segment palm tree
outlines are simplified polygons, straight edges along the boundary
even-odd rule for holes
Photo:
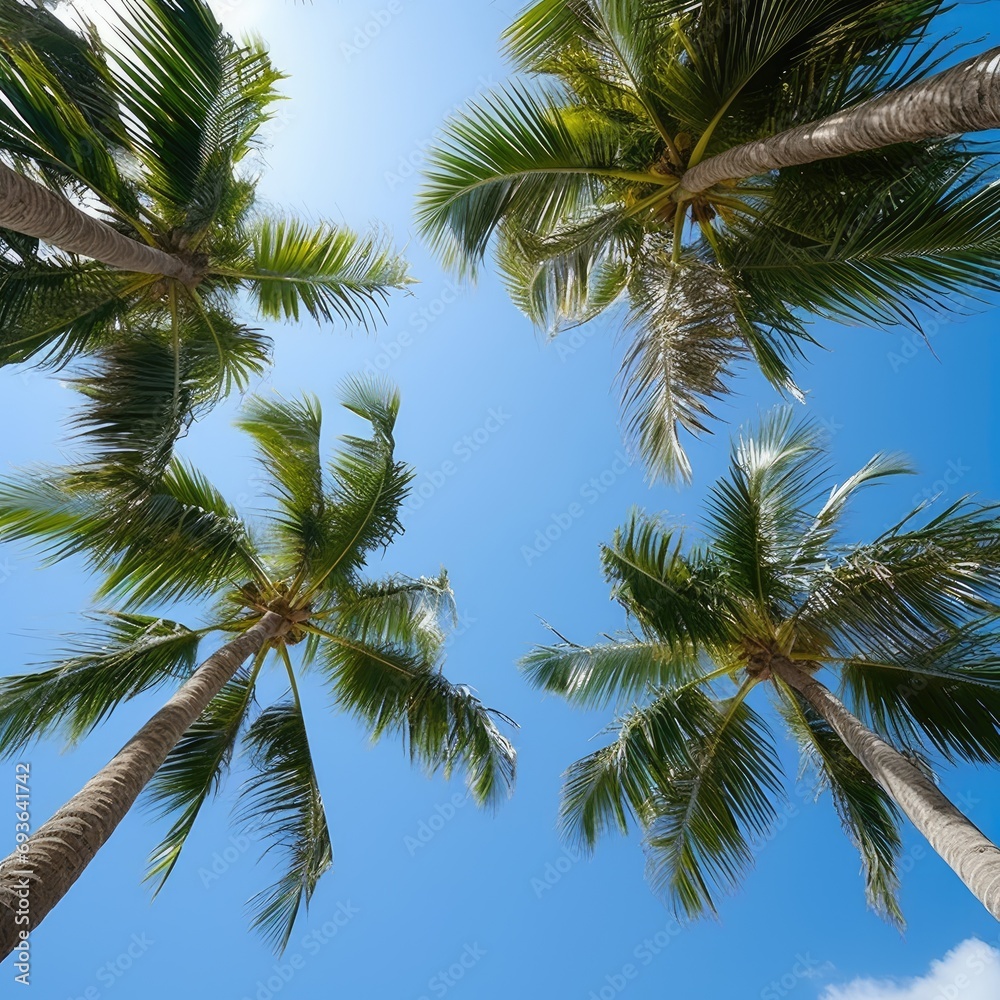
[[[55,366],[137,336],[154,337],[171,346],[175,357],[189,350],[217,358],[209,390],[218,393],[239,385],[268,361],[268,341],[239,318],[239,297],[246,294],[265,320],[298,320],[304,312],[318,321],[373,322],[390,290],[407,285],[406,267],[381,234],[361,235],[328,222],[309,223],[257,207],[251,158],[278,94],[279,75],[260,42],[235,43],[201,0],[144,0],[109,6],[116,18],[103,37],[88,23],[74,31],[48,11],[26,0],[0,0],[0,227],[0,364],[34,360]]]
[[[935,106],[963,80],[979,99],[993,56],[929,82],[942,57],[924,40],[941,0],[700,0],[538,0],[506,33],[506,48],[522,77],[451,120],[431,154],[419,206],[420,227],[447,263],[473,275],[491,247],[512,299],[534,322],[554,333],[627,302],[624,330],[630,339],[620,371],[627,430],[656,475],[690,477],[680,432],[705,433],[714,400],[729,391],[735,366],[751,361],[778,388],[797,395],[791,369],[811,341],[808,314],[867,325],[918,324],[914,306],[951,307],[965,293],[1000,287],[995,263],[999,249],[1000,187],[987,182],[982,156],[953,133],[996,122],[995,99],[977,116],[925,115],[925,128],[901,130],[899,108]],[[774,136],[781,155],[756,156]],[[828,114],[830,126],[801,125]],[[794,125],[795,141],[779,135]]]
[[[680,531],[637,511],[603,551],[604,571],[635,629],[589,648],[564,641],[534,650],[523,663],[530,682],[582,706],[628,705],[612,726],[613,741],[568,768],[560,816],[565,833],[591,848],[603,832],[637,823],[644,831],[650,881],[689,917],[714,909],[716,893],[736,886],[753,861],[754,845],[772,826],[783,775],[769,724],[751,705],[751,694],[764,687],[822,787],[829,788],[843,825],[862,854],[870,903],[894,922],[902,920],[896,898],[902,811],[996,918],[1000,918],[1000,851],[937,789],[927,751],[949,761],[1000,761],[1000,509],[961,501],[924,520],[919,508],[868,544],[843,545],[838,537],[851,498],[868,485],[909,470],[901,457],[881,454],[827,493],[821,433],[811,424],[794,425],[787,407],[764,420],[758,432],[735,443],[728,474],[710,490],[705,540],[687,546]],[[839,698],[821,679],[824,670],[841,685]]]
[[[447,578],[367,580],[362,572],[369,554],[384,549],[400,531],[398,513],[413,473],[393,457],[393,435],[399,395],[378,383],[351,381],[343,404],[372,425],[372,438],[349,437],[325,473],[320,454],[321,414],[317,400],[250,399],[239,425],[254,439],[276,507],[261,532],[252,529],[198,471],[175,459],[143,490],[134,475],[101,470],[97,461],[70,471],[46,470],[0,483],[0,538],[29,540],[54,559],[83,552],[104,576],[99,596],[121,600],[121,610],[97,616],[96,629],[73,640],[67,655],[45,670],[0,680],[0,752],[13,754],[36,738],[59,731],[77,742],[126,700],[166,683],[178,690],[108,765],[0,865],[0,951],[5,956],[60,901],[147,785],[152,802],[174,821],[151,857],[148,877],[160,887],[173,869],[202,806],[217,792],[239,751],[253,771],[240,790],[241,820],[269,840],[286,862],[276,882],[254,898],[255,924],[280,951],[286,945],[298,912],[333,861],[329,832],[310,752],[295,666],[318,668],[340,707],[361,719],[375,738],[394,734],[429,771],[465,768],[471,794],[479,804],[496,804],[513,784],[515,753],[493,718],[510,719],[484,707],[469,687],[450,683],[441,672],[441,651],[451,599]],[[194,630],[141,609],[178,599],[215,599],[206,626]],[[257,709],[257,679],[269,659],[287,674],[288,691],[279,702]],[[213,633],[225,642],[195,670],[199,647]]]

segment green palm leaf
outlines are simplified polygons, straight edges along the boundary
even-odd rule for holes
[[[974,623],[925,648],[905,646],[881,663],[859,655],[843,665],[843,679],[855,709],[879,731],[901,745],[929,743],[946,759],[990,763],[1000,759],[1000,655],[997,651],[997,636],[993,622]]]
[[[297,702],[284,702],[265,709],[252,724],[244,739],[256,771],[241,791],[240,822],[272,842],[266,851],[277,849],[284,859],[283,873],[274,884],[254,897],[250,904],[254,914],[253,924],[280,953],[288,943],[298,911],[303,904],[307,907],[320,877],[331,867],[333,860],[329,831],[301,712]]]
[[[511,720],[492,709],[486,708],[467,686],[452,684],[416,650],[365,643],[360,639],[327,637],[333,640],[324,646],[324,663],[340,705],[371,727],[373,740],[386,735],[399,735],[413,760],[422,763],[431,774],[440,768],[448,778],[456,766],[464,768],[471,793],[478,803],[496,805],[511,791],[515,770],[515,750],[498,729],[494,716],[510,724]]]
[[[154,895],[160,891],[176,865],[187,838],[204,803],[216,794],[229,769],[239,736],[245,726],[253,701],[254,688],[250,675],[242,670],[213,700],[206,711],[190,728],[161,766],[148,787],[148,802],[163,816],[179,813],[164,838],[150,855],[146,880],[154,880]]]
[[[340,320],[368,328],[378,317],[391,289],[405,288],[409,281],[404,260],[395,254],[387,240],[379,234],[360,235],[348,229],[325,223],[311,228],[299,220],[265,218],[256,223],[252,232],[252,259],[233,272],[246,280],[263,317],[275,320],[300,319],[300,310],[304,310],[318,322]]]
[[[715,909],[715,893],[733,890],[753,861],[752,838],[766,835],[776,816],[771,800],[781,787],[780,767],[766,723],[743,701],[743,694],[705,710],[702,725],[695,727],[695,738],[686,745],[687,758],[657,792],[646,837],[649,877],[655,891],[662,893],[683,913],[691,918]]]
[[[186,677],[194,668],[202,633],[165,619],[139,615],[107,614],[98,619],[100,627],[91,633],[77,636],[56,665],[28,674],[0,678],[0,752],[8,756],[24,748],[34,740],[60,731],[74,744],[102,722],[121,703],[170,680]]]
[[[899,832],[900,814],[892,801],[858,761],[849,752],[827,723],[806,703],[792,692],[786,692],[781,704],[782,714],[797,738],[804,760],[818,775],[821,788],[828,787],[844,828],[860,851],[864,867],[869,904],[884,917],[901,928],[904,923],[898,901],[899,877],[896,868],[902,852],[902,840]]]

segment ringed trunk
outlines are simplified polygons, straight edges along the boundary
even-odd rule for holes
[[[40,240],[63,251],[91,258],[120,270],[172,277],[188,285],[193,284],[197,276],[189,264],[170,254],[127,237],[106,224],[82,211],[64,197],[0,164],[0,226]]]
[[[854,108],[724,151],[689,168],[680,179],[680,188],[689,194],[698,194],[723,181],[759,175],[770,171],[902,143],[1000,127],[1000,46],[931,77],[866,102]]]
[[[923,772],[863,724],[820,682],[784,657],[774,657],[770,664],[771,671],[803,696],[830,725],[848,748],[903,811],[932,846],[994,917],[1000,921],[1000,851],[938,788]]]
[[[210,656],[154,716],[132,738],[119,753],[10,856],[0,862],[0,959],[9,955],[66,894],[116,828],[176,744],[245,661],[288,624],[283,617],[270,611],[255,625]]]

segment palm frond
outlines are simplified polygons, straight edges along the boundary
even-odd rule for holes
[[[446,636],[445,629],[457,621],[454,597],[446,572],[442,570],[438,578],[412,578],[397,576],[374,582],[363,582],[355,588],[345,587],[337,596],[333,611],[338,625],[365,642],[396,644],[417,649],[429,660],[441,650]]]
[[[0,143],[16,166],[66,194],[86,185],[108,205],[121,207],[128,214],[137,204],[134,191],[119,171],[115,155],[121,151],[124,132],[112,81],[105,59],[105,51],[93,26],[85,24],[76,31],[52,13],[35,5],[5,0],[0,8],[0,95]]]
[[[6,254],[0,262],[0,365],[33,361],[47,367],[62,367],[73,357],[107,343],[109,329],[130,335],[133,326],[159,325],[154,310],[135,308],[143,282],[134,276],[93,263],[80,264],[57,259],[24,258],[11,259]]]
[[[521,660],[520,667],[532,685],[546,691],[563,695],[569,702],[585,707],[603,707],[615,700],[631,699],[661,687],[675,687],[699,675],[697,657],[690,651],[649,640],[636,641],[624,638],[588,647],[565,643],[552,646],[539,646]]]
[[[504,220],[528,232],[547,233],[568,217],[582,216],[596,207],[607,179],[628,176],[616,163],[614,130],[566,113],[555,93],[534,94],[514,83],[506,89],[494,92],[445,125],[441,141],[429,151],[425,186],[419,198],[418,223],[427,238],[449,264],[474,272],[499,224]],[[654,186],[664,180],[650,173],[648,183]]]
[[[829,788],[837,811],[845,830],[860,851],[865,874],[867,899],[874,910],[896,926],[902,927],[903,920],[898,901],[899,878],[897,867],[902,851],[902,839],[899,831],[900,815],[897,807],[823,719],[796,693],[787,690],[781,701],[781,713],[797,739],[804,761],[819,777],[820,789]]]
[[[591,849],[603,834],[613,828],[627,834],[630,820],[644,825],[651,821],[653,804],[658,794],[688,762],[688,745],[706,724],[706,719],[712,712],[711,703],[693,682],[678,689],[660,690],[649,705],[634,708],[608,728],[617,734],[613,742],[576,762],[566,771],[560,810],[560,824],[564,833],[577,843]]]
[[[989,764],[1000,759],[1000,637],[993,622],[975,622],[931,644],[915,647],[903,643],[894,656],[880,661],[858,655],[842,666],[842,676],[855,710],[871,722],[875,729],[897,743],[920,746],[929,743],[949,761],[963,760]]]
[[[239,735],[245,725],[253,700],[253,687],[250,675],[242,670],[214,699],[168,755],[147,788],[147,801],[162,817],[179,813],[161,842],[151,853],[145,879],[154,882],[154,895],[160,891],[173,870],[203,804],[217,793],[229,767]]]
[[[415,649],[370,643],[354,638],[329,636],[323,648],[324,663],[340,705],[371,727],[373,740],[386,735],[399,735],[413,760],[421,763],[431,773],[440,769],[448,778],[457,766],[465,770],[467,785],[477,803],[495,806],[513,789],[516,755],[511,742],[501,733],[494,719],[513,724],[505,715],[484,706],[468,686],[451,683]]]
[[[940,640],[979,615],[995,613],[1000,596],[1000,524],[996,507],[981,506],[963,498],[919,525],[911,526],[923,509],[922,505],[870,544],[854,546],[816,572],[811,592],[794,617],[799,625],[832,635],[843,656],[863,655],[875,660],[893,659],[900,648],[933,648]]]
[[[255,132],[267,119],[267,107],[276,97],[273,86],[281,76],[274,71],[264,50],[257,42],[240,47],[227,36],[207,5],[197,0],[123,0],[115,28],[120,43],[112,53],[117,96],[128,120],[135,124],[129,129],[130,149],[143,165],[145,187],[165,223],[192,239],[211,221],[225,201],[232,178],[232,166],[244,155]]]
[[[807,509],[821,493],[821,482],[826,473],[820,428],[810,421],[795,423],[790,407],[775,408],[763,418],[752,434],[744,432],[733,445],[729,473],[709,491],[708,524],[712,534],[712,548],[724,563],[729,584],[766,612],[794,596],[784,571],[812,522]]]
[[[312,227],[298,220],[287,218],[263,218],[252,230],[252,258],[231,273],[247,282],[263,317],[275,320],[289,319],[298,321],[302,309],[319,322],[341,321],[369,328],[382,314],[381,308],[391,290],[405,288],[410,281],[406,263],[382,234],[360,235],[349,229],[324,223]]]
[[[399,392],[382,381],[364,378],[346,380],[342,388],[342,401],[346,408],[371,423],[374,436],[368,439],[346,434],[341,438],[342,446],[329,464],[330,480],[324,502],[323,531],[309,569],[310,586],[315,590],[332,590],[362,566],[369,553],[388,544],[400,530],[399,512],[413,474],[409,467],[395,461],[393,431],[399,405]]]
[[[99,625],[92,632],[76,635],[56,664],[33,673],[0,678],[0,752],[7,756],[29,745],[34,740],[60,731],[74,744],[102,722],[122,702],[169,681],[184,679],[194,669],[201,633],[161,618],[127,614],[106,614],[95,618]]]
[[[673,266],[664,261],[647,260],[629,284],[630,313],[626,331],[631,336],[619,375],[626,431],[647,464],[651,479],[691,480],[691,466],[681,441],[681,431],[696,435],[709,433],[706,420],[712,416],[710,403],[729,393],[735,365],[750,356],[741,324],[736,315],[732,291],[719,273],[708,267],[685,264]]]
[[[318,399],[307,395],[298,400],[286,400],[279,397],[252,397],[245,403],[237,425],[253,438],[262,464],[268,478],[271,492],[281,508],[281,515],[271,517],[273,529],[279,536],[281,551],[296,564],[307,564],[322,547],[325,540],[327,506],[320,453],[322,414]]]
[[[308,906],[320,878],[333,864],[333,854],[328,825],[319,789],[303,718],[296,701],[275,704],[262,712],[247,731],[244,742],[256,771],[241,790],[238,821],[271,842],[266,852],[276,849],[283,858],[283,872],[275,883],[255,896],[250,904],[253,914],[253,925],[280,954],[287,945],[301,905]]]
[[[657,791],[646,836],[648,878],[656,890],[690,918],[715,910],[716,892],[734,890],[753,861],[752,838],[766,835],[776,817],[772,799],[782,786],[780,766],[769,730],[763,720],[747,705],[741,694],[725,703],[703,705],[692,739],[686,746],[687,759]]]
[[[694,550],[682,553],[683,539],[681,533],[664,524],[660,519],[635,511],[625,525],[617,529],[610,545],[602,547],[602,561],[606,577],[614,586],[613,595],[642,626],[648,637],[667,646],[678,659],[723,646],[734,639],[734,623],[737,613],[732,601],[730,588],[718,561],[713,555]]]
[[[131,605],[205,595],[248,579],[260,579],[262,575],[255,543],[235,510],[201,473],[175,459],[155,491],[142,494],[116,508],[112,497],[98,531],[88,544],[107,572],[98,592],[102,596],[118,596]]]

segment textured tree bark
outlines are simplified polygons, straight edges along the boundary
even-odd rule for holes
[[[269,638],[279,634],[288,623],[282,616],[269,611],[261,621],[210,656],[108,764],[29,838],[23,846],[0,863],[0,960],[11,953],[26,933],[32,931],[64,896],[111,835],[174,746],[249,656],[257,652]]]
[[[936,851],[956,873],[995,919],[1000,920],[1000,850],[948,800],[924,773],[864,725],[820,682],[786,659],[775,656],[770,665],[770,670],[802,695],[831,726],[847,747],[899,806]]]
[[[94,259],[120,270],[173,277],[186,284],[193,284],[197,275],[188,263],[170,254],[127,237],[77,208],[64,197],[0,164],[0,226],[38,239],[61,250]]]
[[[905,142],[1000,127],[1000,46],[934,76],[866,102],[854,108],[787,130],[777,135],[729,149],[689,168],[680,179],[681,188],[690,195],[702,192],[722,181],[755,176],[769,171]]]

